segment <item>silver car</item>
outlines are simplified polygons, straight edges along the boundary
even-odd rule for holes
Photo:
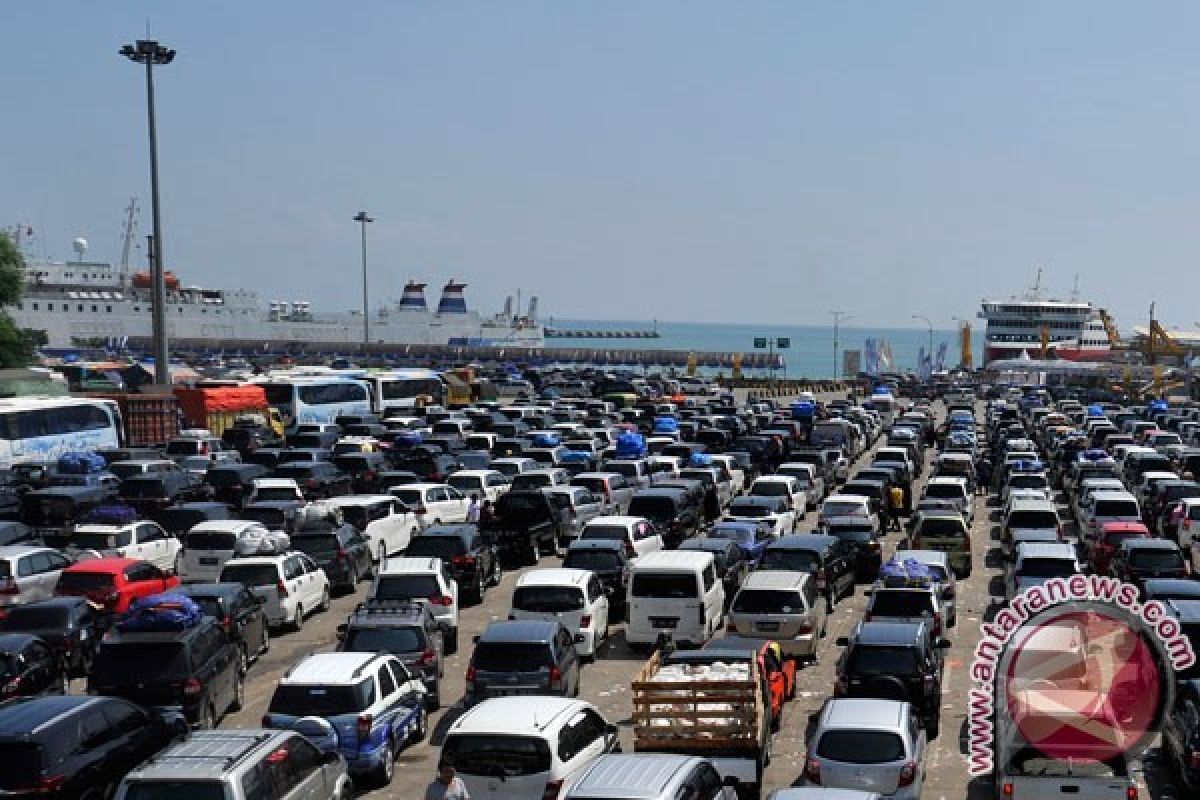
[[[837,698],[826,701],[819,715],[804,767],[804,777],[809,785],[874,792],[899,800],[919,800],[925,776],[924,763],[926,735],[911,705],[906,702],[867,698]]]
[[[52,597],[61,571],[71,564],[70,560],[57,550],[36,545],[10,545],[0,547],[0,608],[22,605]]]

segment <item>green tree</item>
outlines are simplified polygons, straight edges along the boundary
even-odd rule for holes
[[[8,313],[0,309],[0,368],[20,367],[29,365],[33,360],[36,340],[31,331],[24,331],[17,328]],[[0,237],[0,306],[12,305],[19,301],[23,290],[24,261],[23,256],[7,232],[1,232]]]

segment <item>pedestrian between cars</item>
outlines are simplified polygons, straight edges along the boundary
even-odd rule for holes
[[[889,529],[893,529],[897,531],[902,530],[901,525],[900,518],[904,503],[904,490],[898,486],[893,486],[888,490],[889,502],[889,513],[890,525]]]
[[[472,493],[469,498],[466,520],[467,524],[478,524],[480,520],[480,510],[479,497],[477,493]]]
[[[439,765],[437,777],[428,785],[424,796],[425,800],[470,800],[470,795],[463,781],[456,774],[455,766],[449,762]]]
[[[991,480],[992,463],[985,457],[981,456],[977,461],[976,466],[976,476],[977,482],[976,487],[978,494],[986,496]]]

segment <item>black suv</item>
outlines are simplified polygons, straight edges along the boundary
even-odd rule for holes
[[[384,652],[395,656],[403,662],[413,676],[419,676],[427,689],[426,708],[432,711],[441,707],[440,680],[444,671],[444,641],[442,629],[426,603],[380,600],[359,604],[346,623],[338,626],[339,652]]]
[[[52,647],[60,661],[66,665],[69,674],[74,677],[82,677],[88,673],[94,656],[102,621],[85,597],[56,597],[11,608],[0,622],[0,631],[8,633],[27,633],[35,635]]]
[[[270,470],[267,466],[255,463],[231,463],[227,464],[215,464],[206,472],[204,480],[212,489],[215,499],[238,508],[249,493],[255,479],[268,477]]]
[[[314,461],[310,462],[291,462],[274,469],[273,477],[294,479],[305,497],[310,500],[339,496],[351,493],[351,478],[343,473],[332,463],[324,461]]]
[[[381,491],[379,479],[380,474],[388,470],[388,464],[384,454],[377,452],[353,452],[336,455],[332,458],[333,463],[344,473],[350,476],[353,492],[359,494],[373,494]]]
[[[930,739],[938,735],[942,690],[943,650],[951,645],[946,639],[935,638],[928,623],[875,622],[860,622],[852,636],[839,638],[837,644],[845,649],[836,668],[835,696],[877,698],[910,702],[921,719]]]
[[[100,644],[88,681],[88,692],[120,697],[149,706],[181,707],[189,723],[202,729],[213,728],[224,712],[241,710],[244,700],[244,676],[239,648],[225,633],[215,619],[205,616],[198,625],[181,631],[134,633],[111,631]]]
[[[816,588],[826,597],[831,610],[841,597],[854,592],[856,559],[853,546],[848,542],[834,536],[822,534],[793,534],[781,537],[767,546],[759,565],[761,570],[787,570],[813,573],[816,577]]]
[[[483,634],[475,637],[476,645],[467,670],[465,700],[467,706],[495,696],[521,694],[573,697],[578,695],[581,675],[581,659],[576,648],[576,641],[583,638],[582,633],[575,637],[557,620],[503,620],[489,623]]]
[[[46,693],[67,694],[69,678],[62,662],[48,644],[36,636],[25,633],[0,633],[0,700],[21,696],[36,695]]]
[[[1189,578],[1191,573],[1187,559],[1177,544],[1168,540],[1144,538],[1137,538],[1122,542],[1112,557],[1109,569],[1111,575],[1125,582],[1137,585],[1140,591],[1147,579],[1158,578]]]
[[[309,522],[309,515],[302,514],[296,529],[291,535],[291,548],[308,555],[325,573],[332,587],[347,593],[355,592],[359,580],[372,573],[373,565],[369,542],[350,523],[343,523],[335,527],[316,527]]]
[[[596,574],[604,588],[610,604],[610,620],[616,622],[624,620],[627,612],[627,593],[631,564],[630,558],[626,552],[623,541],[614,539],[577,539],[568,546],[563,562],[562,567],[589,570]]]
[[[701,510],[686,488],[660,488],[656,487],[637,491],[631,501],[626,513],[631,516],[643,517],[651,521],[662,534],[665,545],[669,548],[677,547],[683,540],[697,533],[702,520]]]
[[[179,503],[211,499],[211,487],[192,474],[183,470],[174,472],[149,473],[128,478],[120,483],[120,495],[124,501],[144,514]]]
[[[495,545],[486,542],[476,526],[471,524],[454,525],[433,525],[412,538],[405,552],[406,556],[432,557],[442,559],[447,565],[452,576],[459,586],[477,603],[482,602],[486,587],[499,585],[502,573]]]
[[[145,710],[119,698],[70,695],[58,697],[20,698],[0,705],[0,794],[7,796],[33,796],[65,800],[77,798],[96,800],[105,797],[106,787],[114,787],[133,768],[186,734],[186,724],[178,714]]]
[[[162,509],[153,514],[153,519],[170,535],[181,538],[194,526],[203,522],[218,520],[226,520],[234,518],[233,512],[228,505],[220,502],[202,501],[177,504]]]
[[[1184,795],[1193,796],[1200,792],[1200,768],[1195,757],[1200,750],[1200,680],[1179,681],[1173,707],[1163,724],[1161,735],[1164,754],[1178,779]]]
[[[270,648],[269,626],[263,608],[265,601],[240,583],[218,583],[191,584],[175,588],[173,592],[184,594],[191,597],[205,614],[217,620],[239,649],[243,673],[249,665]]]

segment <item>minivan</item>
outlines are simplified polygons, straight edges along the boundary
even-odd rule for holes
[[[678,642],[701,645],[720,629],[725,603],[724,586],[717,576],[714,557],[711,553],[692,551],[659,551],[646,554],[635,562],[631,571],[626,639],[632,645],[650,645],[656,642],[660,634],[668,634]]]
[[[242,520],[211,520],[194,526],[183,536],[183,549],[180,555],[178,573],[181,581],[185,583],[211,582],[217,581],[226,562],[234,557],[237,541],[245,536],[267,537],[268,532],[265,526],[258,522]]]

